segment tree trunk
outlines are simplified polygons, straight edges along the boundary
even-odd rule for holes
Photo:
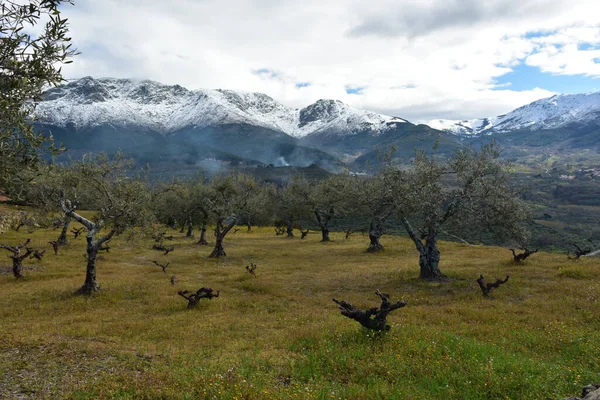
[[[189,218],[187,223],[188,227],[187,234],[186,232],[186,237],[192,237],[194,236],[193,231],[193,223],[191,218]]]
[[[22,271],[22,258],[18,257],[11,257],[13,261],[13,265],[12,268],[13,274],[16,279],[21,279],[23,278]]]
[[[212,252],[209,256],[209,258],[218,258],[224,256],[226,256],[226,252],[224,251],[223,244],[223,238],[221,238],[217,237],[215,246]]]
[[[91,238],[88,238],[87,255],[88,260],[87,261],[86,278],[84,284],[77,292],[77,294],[88,295],[99,290],[100,288],[96,281],[96,262],[98,250],[98,246],[91,243]]]
[[[381,219],[376,217],[371,220],[369,230],[369,234],[370,244],[367,251],[371,253],[379,251],[384,249],[379,240],[383,233],[383,228]]]
[[[205,223],[203,223],[201,228],[201,232],[200,239],[197,243],[199,245],[208,245],[207,239],[206,238],[206,234],[207,228]]]
[[[68,242],[67,235],[69,226],[71,221],[71,217],[65,215],[65,219],[61,233],[58,239],[57,240],[57,244],[60,245],[64,245],[68,244]]]
[[[425,245],[420,253],[419,261],[420,271],[420,278],[427,280],[440,280],[446,277],[441,272],[439,268],[440,254],[437,244],[437,231],[429,232]]]
[[[437,244],[437,229],[434,228],[436,224],[432,222],[432,226],[428,228],[427,236],[424,245],[412,228],[412,227],[407,219],[403,219],[403,224],[419,253],[420,278],[425,280],[438,281],[447,278],[441,272],[439,268],[440,254]]]
[[[292,220],[288,220],[287,225],[287,237],[289,238],[293,238],[294,236],[293,230],[294,230],[293,222]]]
[[[331,209],[329,213],[323,213],[323,215],[321,215],[321,211],[317,210],[315,211],[315,215],[319,226],[320,226],[322,234],[322,238],[321,242],[329,242],[330,240],[328,225],[329,222],[333,216],[333,209]]]
[[[370,244],[367,250],[367,252],[373,253],[384,249],[384,247],[379,241],[380,236],[374,235],[369,234],[370,242]]]
[[[328,242],[330,241],[329,230],[327,226],[322,226],[321,228],[322,234],[322,238],[321,242]]]
[[[215,246],[212,252],[209,256],[209,258],[218,258],[226,255],[223,246],[223,240],[227,234],[237,222],[236,216],[231,216],[225,220],[226,219],[218,219],[215,232],[216,242]]]

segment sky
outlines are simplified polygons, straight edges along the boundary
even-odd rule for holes
[[[66,78],[74,79],[86,76],[149,79],[168,84],[178,84],[189,89],[227,89],[265,93],[288,106],[302,108],[322,98],[340,100],[352,106],[416,121],[435,119],[471,119],[503,114],[525,104],[554,94],[600,91],[600,6],[596,0],[198,0],[75,0],[75,5],[62,5],[62,12],[69,20],[73,44],[82,53],[62,69]]]

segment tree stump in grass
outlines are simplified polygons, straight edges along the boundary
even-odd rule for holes
[[[34,251],[28,247],[27,247],[31,240],[32,239],[27,239],[24,243],[16,246],[12,246],[0,244],[0,249],[5,249],[12,253],[12,255],[8,257],[11,258],[13,262],[12,268],[14,277],[18,279],[23,278],[22,271],[22,264],[23,260],[30,256]],[[24,248],[26,252],[20,252]]]
[[[507,275],[505,279],[503,280],[499,278],[493,283],[485,283],[485,279],[483,275],[479,275],[481,276],[476,280],[480,287],[482,292],[485,297],[488,297],[490,293],[493,289],[497,288],[508,281],[510,276],[511,275]]]
[[[210,300],[215,297],[219,297],[220,292],[213,293],[213,289],[203,287],[195,292],[191,292],[187,290],[178,291],[178,295],[184,297],[188,302],[187,309],[194,308],[200,301],[200,300],[205,298]]]
[[[372,330],[379,331],[389,331],[391,328],[386,322],[387,315],[392,311],[407,305],[407,302],[402,300],[392,304],[390,300],[389,294],[383,293],[378,289],[375,294],[381,298],[381,304],[380,308],[374,307],[366,310],[362,310],[345,301],[341,301],[334,298],[333,301],[338,305],[342,315],[355,320],[365,327]]]
[[[515,250],[513,249],[508,249],[512,252],[513,256],[513,259],[515,263],[520,263],[524,261],[530,256],[538,251],[537,249],[535,250],[528,250],[527,248],[523,248],[524,252],[522,253],[516,254]]]

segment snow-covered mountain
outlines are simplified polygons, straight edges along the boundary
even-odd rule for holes
[[[185,127],[201,128],[230,124],[246,124],[283,132],[295,138],[299,138],[317,134],[340,135],[368,132],[377,135],[406,122],[402,119],[353,108],[339,101],[331,100],[321,100],[300,110],[289,108],[262,93],[249,93],[227,90],[189,90],[177,85],[170,86],[147,80],[139,81],[123,79],[85,77],[62,86],[48,90],[35,111],[40,123],[62,127],[72,124],[78,129],[103,125],[132,126],[147,129],[167,135]]]
[[[560,95],[556,95],[548,98],[542,99],[516,109],[506,114],[495,117],[462,121],[452,120],[432,120],[418,122],[428,125],[433,128],[459,135],[474,135],[510,132],[527,129],[533,131],[561,128],[571,124],[586,125],[595,124],[600,125],[600,92],[595,93]]]

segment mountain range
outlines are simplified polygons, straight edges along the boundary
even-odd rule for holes
[[[170,86],[147,80],[140,81],[124,79],[86,77],[46,91],[36,110],[36,124],[68,147],[71,155],[92,151],[114,151],[120,148],[141,162],[157,165],[176,164],[206,168],[236,165],[308,166],[314,163],[333,172],[349,166],[358,170],[376,162],[378,153],[393,144],[399,148],[397,156],[408,160],[416,148],[431,150],[436,142],[439,154],[449,153],[465,143],[477,146],[494,139],[506,149],[505,154],[512,157],[544,153],[582,154],[582,150],[597,156],[600,145],[600,93],[555,96],[537,101],[500,116],[464,121],[436,120],[412,123],[402,118],[356,109],[336,100],[322,99],[302,109],[290,108],[261,93],[249,93],[227,90],[189,90],[178,85]]]

